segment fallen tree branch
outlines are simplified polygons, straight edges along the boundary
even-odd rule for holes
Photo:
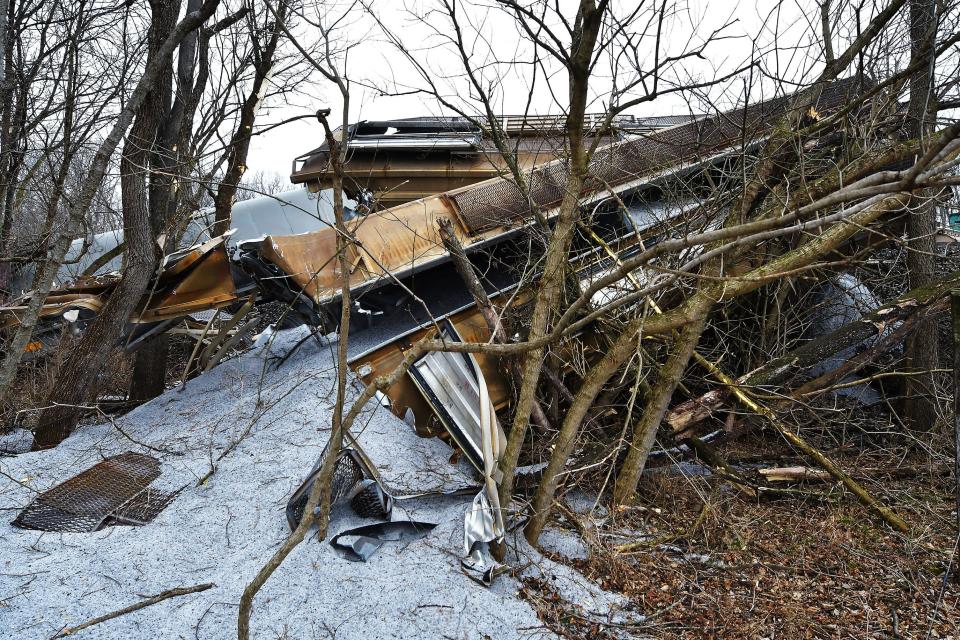
[[[903,334],[919,320],[945,312],[946,306],[943,301],[953,289],[960,287],[960,272],[954,272],[929,285],[919,287],[863,316],[859,319],[807,343],[785,355],[774,359],[736,381],[738,385],[746,387],[787,387],[802,379],[807,371],[827,358],[849,348],[884,335],[894,325],[900,323],[899,327],[885,336],[882,342],[851,358],[839,369],[840,375],[836,376],[831,372],[803,384],[794,395],[803,396],[828,386],[840,378],[853,372],[902,340]],[[707,418],[724,405],[731,393],[730,389],[717,389],[679,404],[668,412],[664,419],[679,437],[684,435],[696,424]]]
[[[693,357],[716,378],[722,383],[730,387],[734,395],[748,408],[762,416],[791,444],[813,459],[832,476],[842,483],[865,505],[874,511],[891,526],[901,532],[908,532],[909,528],[905,521],[891,510],[882,504],[827,456],[815,448],[780,421],[773,411],[757,402],[740,386],[731,378],[720,370],[711,362],[694,351]]]
[[[56,634],[50,639],[62,638],[72,635],[82,630],[98,624],[153,605],[168,599],[181,596],[204,591],[216,586],[214,583],[204,583],[188,587],[179,587],[171,589],[145,599],[137,603],[98,617],[94,618],[74,627],[67,627]]]

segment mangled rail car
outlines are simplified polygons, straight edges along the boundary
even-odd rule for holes
[[[472,300],[449,265],[450,257],[440,238],[437,223],[440,218],[450,219],[453,231],[482,275],[483,283],[491,296],[517,288],[529,254],[519,241],[536,228],[531,206],[539,209],[548,221],[554,217],[565,190],[565,160],[557,158],[527,171],[528,195],[510,177],[495,177],[350,219],[349,278],[355,310],[353,369],[375,373],[385,370],[396,354],[383,356],[435,320],[451,317],[454,323],[475,314]],[[795,96],[787,96],[663,128],[620,125],[614,141],[597,149],[577,202],[591,213],[573,259],[584,276],[610,268],[611,260],[601,245],[607,243],[623,257],[664,237],[686,233],[705,223],[697,215],[702,195],[689,177],[709,171],[761,142],[789,108],[829,113],[840,107],[864,85],[860,77],[838,81],[824,87],[814,103],[800,104]],[[197,312],[241,308],[242,300],[253,293],[257,302],[282,300],[301,321],[327,331],[336,330],[342,281],[338,268],[334,228],[293,235],[276,235],[241,243],[231,259],[223,239],[215,239],[169,258],[131,320],[124,342],[130,349]],[[120,276],[79,281],[55,291],[43,307],[39,341],[55,342],[64,318],[80,330],[98,311]],[[393,146],[428,145],[449,134],[442,127],[469,130],[462,121],[427,122],[422,120],[358,126],[349,135],[380,153],[386,131],[395,128]],[[422,394],[407,382],[396,390],[399,416],[411,407],[421,425],[429,414]],[[295,179],[321,188],[327,179],[321,153],[311,152],[309,161],[294,174]],[[500,373],[481,358],[479,365],[493,385],[495,405],[502,407],[506,400]],[[0,328],[15,325],[30,296],[0,310]],[[468,341],[488,339],[482,321],[474,327],[456,326]],[[681,199],[668,202],[662,197],[663,186],[686,182]],[[391,168],[391,179],[417,174],[419,170],[402,164]],[[367,170],[371,156],[359,155],[355,179]],[[192,330],[202,338],[209,318],[197,318]],[[548,153],[541,140],[535,160]],[[483,171],[500,171],[495,165]]]
[[[350,290],[355,294],[371,292],[404,282],[408,277],[445,264],[450,258],[440,238],[437,223],[440,217],[452,220],[454,232],[469,254],[485,250],[490,253],[534,224],[533,206],[548,220],[554,218],[565,192],[566,163],[561,158],[535,167],[526,176],[530,194],[523,192],[510,177],[497,177],[409,202],[350,220],[349,273]],[[823,88],[815,104],[794,105],[795,96],[782,97],[599,147],[590,165],[590,174],[578,195],[579,206],[609,212],[613,238],[633,237],[666,222],[678,212],[659,212],[643,199],[644,188],[717,163],[761,142],[790,107],[828,113],[842,106],[864,84],[860,77],[835,82]],[[331,330],[339,313],[337,308],[342,280],[336,256],[336,232],[332,228],[295,236],[269,236],[260,242],[241,244],[241,263],[266,287],[307,311],[314,304],[306,320],[324,322]],[[365,297],[373,313],[384,313],[398,301],[397,295],[383,292]],[[637,195],[635,211],[619,212],[613,196]]]
[[[201,313],[237,305],[255,289],[255,283],[231,261],[225,247],[226,235],[165,257],[160,270],[132,315],[120,343],[131,351],[152,337],[171,329],[177,322],[195,313]],[[47,350],[57,345],[66,326],[79,333],[94,319],[120,280],[120,273],[101,276],[85,276],[51,292],[41,309],[39,322],[27,351],[34,353]],[[31,298],[28,292],[0,310],[0,330],[17,325]]]
[[[508,169],[489,132],[485,132],[478,122],[462,117],[418,117],[397,120],[363,121],[349,125],[342,134],[350,149],[349,160],[344,167],[344,189],[355,201],[366,203],[371,210],[390,207],[502,176]],[[515,153],[517,165],[525,171],[563,156],[565,119],[561,116],[518,116],[505,115],[498,118],[497,127],[507,146]],[[668,116],[641,118],[630,115],[619,115],[607,125],[606,114],[586,114],[585,124],[589,134],[585,143],[609,144],[693,120],[699,116]],[[332,186],[327,146],[323,146],[294,159],[291,181],[325,189]]]
[[[349,218],[348,274],[339,272],[336,230],[329,228],[297,235],[277,235],[242,243],[230,260],[222,237],[168,260],[132,321],[126,344],[142,342],[188,314],[239,305],[249,294],[249,303],[280,300],[305,323],[328,331],[336,330],[345,278],[352,293],[353,317],[348,365],[365,381],[394,370],[419,338],[439,331],[444,340],[482,342],[491,338],[485,321],[449,263],[452,259],[441,238],[438,222],[445,218],[476,267],[487,294],[504,308],[519,309],[529,298],[528,251],[523,241],[554,219],[567,190],[564,159],[538,163],[527,172],[528,193],[509,178],[494,177]],[[806,104],[791,95],[607,144],[597,150],[575,204],[589,214],[571,255],[572,268],[583,280],[608,271],[622,258],[665,238],[721,221],[702,219],[702,198],[695,179],[683,181],[682,197],[670,202],[657,195],[667,183],[709,172],[761,143],[789,110],[829,113],[843,106],[862,86],[862,79],[854,78],[825,86],[813,103]],[[434,352],[421,357],[386,393],[385,404],[424,436],[445,435],[484,478],[485,486],[467,517],[466,555],[504,533],[493,477],[504,439],[496,415],[512,401],[503,364],[489,355]],[[79,283],[54,293],[43,310],[50,320],[74,312],[90,319],[116,282]],[[391,496],[374,489],[375,471],[353,456],[345,463],[340,492],[379,514],[389,513]],[[300,518],[313,471],[293,498],[288,515],[292,524]],[[25,299],[0,311],[3,326],[13,325]],[[485,557],[464,560],[483,574],[490,565]],[[323,169],[311,167],[318,186],[324,186]],[[585,339],[587,360],[599,355]],[[478,176],[464,174],[455,179],[467,183]],[[370,169],[360,163],[357,175]],[[411,190],[427,188],[426,180]],[[413,192],[396,195],[403,201]],[[390,191],[388,182],[377,188]]]

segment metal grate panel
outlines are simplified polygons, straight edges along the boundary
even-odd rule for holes
[[[165,492],[148,487],[134,498],[111,514],[106,524],[112,524],[136,526],[142,526],[152,521],[176,496],[177,492]]]
[[[16,517],[12,524],[22,528],[62,532],[90,532],[101,528],[112,517],[122,517],[125,513],[129,515],[128,520],[148,521],[167,505],[174,495],[148,490],[148,485],[159,476],[160,462],[154,458],[134,452],[127,452],[107,459],[41,494]]]
[[[763,102],[662,130],[636,139],[603,147],[595,153],[590,165],[590,175],[583,187],[584,192],[625,184],[685,162],[707,157],[740,144],[753,142],[768,132],[786,112],[795,96],[791,95]],[[474,235],[494,228],[511,224],[527,216],[529,211],[528,201],[521,189],[507,178],[481,184],[450,196],[470,234]],[[529,174],[530,199],[535,206],[544,207],[558,204],[562,199],[565,189],[566,166],[562,160],[535,167]],[[832,83],[823,89],[816,105],[819,112],[829,112],[841,107],[863,82],[862,78],[856,77]]]
[[[369,473],[365,471],[361,456],[353,448],[343,448],[336,461],[331,482],[331,504],[347,496],[356,485],[366,478]],[[291,529],[295,528],[302,518],[309,496],[310,491],[319,473],[322,461],[326,454],[328,444],[323,450],[318,460],[310,474],[293,495],[287,505],[287,516]]]

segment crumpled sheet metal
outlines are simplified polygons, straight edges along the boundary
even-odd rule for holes
[[[409,520],[396,521],[367,525],[343,531],[332,538],[330,544],[346,559],[353,562],[365,562],[376,553],[378,549],[388,542],[409,542],[426,536],[438,524]]]
[[[500,512],[499,506],[494,510],[488,497],[487,489],[483,488],[475,497],[464,518],[464,527],[463,556],[461,560],[461,568],[468,577],[485,586],[490,586],[495,576],[503,567],[492,556],[489,543],[502,540],[504,535],[502,524],[498,527]]]
[[[331,501],[335,502],[346,497],[355,512],[362,516],[389,519],[393,505],[393,498],[378,480],[376,472],[356,442],[352,442],[350,446],[342,448],[335,464],[331,489]],[[303,516],[310,492],[319,474],[322,463],[327,451],[326,446],[311,471],[291,497],[286,507],[286,516],[290,529],[294,530],[299,524]]]
[[[474,363],[480,391],[480,416],[482,435],[482,449],[484,464],[484,487],[474,500],[464,519],[464,557],[460,564],[467,576],[488,587],[501,566],[491,556],[489,547],[491,542],[502,542],[505,532],[501,506],[499,500],[498,486],[502,476],[498,466],[503,447],[501,431],[497,422],[494,406],[490,400],[482,370]]]
[[[435,413],[411,376],[403,376],[384,393],[390,399],[390,410],[399,417],[404,418],[412,411],[413,416],[412,423],[418,434],[424,437],[438,435],[444,431],[434,420]],[[379,376],[391,371],[402,362],[410,345],[414,344],[428,333],[435,331],[435,324],[430,325],[401,336],[402,340],[392,342],[350,362],[349,366],[367,383]],[[490,395],[497,407],[505,407],[509,402],[511,392],[498,358],[485,354],[474,354],[474,358],[484,372]],[[481,312],[473,306],[445,318],[464,341],[475,342],[486,342],[491,336]]]
[[[340,282],[339,260],[337,260],[336,235],[333,229],[326,229],[317,232],[286,236],[267,236],[259,243],[258,250],[260,258],[272,263],[286,275],[295,289],[315,299],[319,291],[324,291]],[[352,264],[356,263],[357,250],[352,244],[347,246],[348,263]]]
[[[188,313],[226,306],[239,300],[230,267],[230,259],[226,252],[225,243],[230,234],[225,234],[192,249],[175,263],[162,271],[155,284],[155,290],[148,290],[148,297],[142,301],[139,312],[135,312],[131,320],[135,322],[151,322],[184,316]]]
[[[151,285],[130,319],[131,323],[149,323],[177,318],[192,312],[225,306],[239,301],[224,243],[230,234],[226,234],[192,248],[169,263]],[[53,290],[47,298],[40,312],[41,318],[59,317],[72,310],[81,309],[98,313],[120,280],[120,275],[113,274],[108,276],[82,277],[70,284]],[[27,293],[10,305],[0,308],[0,329],[17,326],[30,300],[32,293]]]
[[[75,476],[38,495],[28,506],[21,511],[12,523],[20,528],[61,532],[93,532],[111,523],[118,524],[141,525],[153,519],[173,498],[175,494],[149,489],[149,485],[160,475],[160,462],[153,457],[134,452],[127,452],[106,459]]]

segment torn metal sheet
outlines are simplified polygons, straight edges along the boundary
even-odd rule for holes
[[[475,498],[464,519],[464,556],[462,566],[467,575],[488,586],[500,569],[490,554],[490,543],[503,541],[505,530],[498,488],[502,476],[498,465],[505,443],[481,372],[477,366],[476,373],[478,378],[481,438],[483,461],[484,488]]]
[[[498,487],[501,476],[498,463],[507,441],[497,420],[495,411],[482,370],[471,354],[435,352],[422,357],[411,367],[410,374],[454,440],[484,477],[484,487],[474,500],[464,519],[464,555],[462,566],[470,577],[488,586],[499,567],[489,552],[490,542],[502,541],[505,530],[499,499]],[[441,330],[441,339],[460,343],[460,337],[451,323],[445,322]]]
[[[354,562],[366,562],[381,547],[388,542],[409,542],[426,536],[438,524],[408,520],[396,521],[367,525],[343,531],[332,538],[330,544],[347,559]]]
[[[487,416],[484,412],[492,412],[483,373],[472,353],[431,352],[415,362],[408,372],[450,435],[475,467],[483,473],[485,465],[484,439],[487,426],[495,431],[496,449],[501,451],[506,445],[506,439],[494,416]],[[463,342],[452,323],[444,321],[440,339],[453,342]],[[492,421],[491,425],[484,426],[484,419]]]
[[[464,527],[463,556],[461,566],[465,574],[484,586],[490,586],[495,576],[503,567],[493,558],[489,543],[502,540],[504,533],[502,521],[498,524],[500,513],[499,502],[495,509],[488,498],[487,490],[485,487],[474,499],[464,518]]]
[[[418,325],[410,330],[393,333],[386,343],[363,351],[350,359],[349,365],[365,383],[393,369],[403,360],[408,349],[425,335],[436,330],[432,320]],[[396,415],[402,418],[412,413],[412,422],[418,434],[426,437],[438,435],[446,431],[442,426],[434,426],[439,419],[411,376],[403,376],[384,392],[391,402],[390,409]],[[437,319],[444,319],[452,325],[463,340],[474,342],[486,342],[489,338],[489,331],[485,321],[476,306],[471,304],[467,307],[448,314],[438,314]],[[511,397],[508,382],[497,357],[475,353],[474,358],[483,372],[490,395],[497,410],[506,407]]]
[[[160,274],[132,318],[132,322],[147,322],[180,317],[192,312],[225,306],[237,302],[239,298],[230,265],[230,260],[225,248],[226,234],[190,249],[181,257],[172,260],[168,257]]]
[[[127,452],[106,459],[64,482],[38,495],[33,502],[20,512],[12,524],[20,528],[62,532],[92,532],[110,524],[142,525],[152,520],[173,498],[175,494],[149,489],[149,485],[160,475],[158,459],[139,453]]]

